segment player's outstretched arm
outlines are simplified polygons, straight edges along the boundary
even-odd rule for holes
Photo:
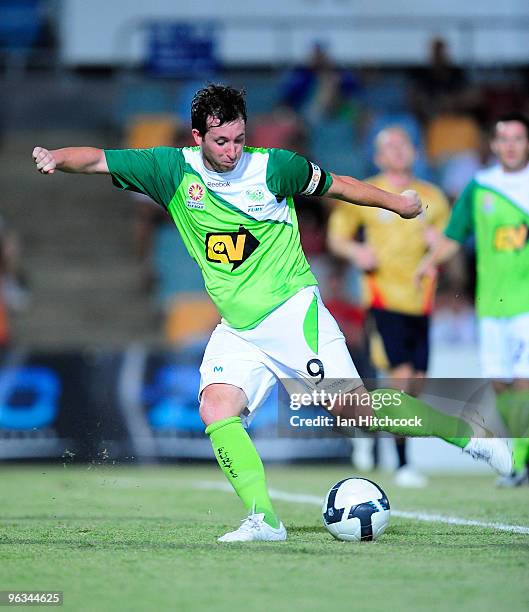
[[[104,151],[101,149],[90,147],[71,147],[54,150],[49,150],[38,146],[34,148],[32,155],[37,168],[42,174],[52,174],[57,170],[73,173],[83,173],[90,174],[101,173],[108,174],[109,172]]]
[[[394,212],[405,218],[413,218],[419,215],[422,211],[422,204],[419,196],[416,191],[410,190],[405,191],[401,194],[393,194],[378,188],[372,185],[348,176],[341,176],[332,174],[332,183],[325,195],[334,198],[347,202],[360,205],[383,208]]]

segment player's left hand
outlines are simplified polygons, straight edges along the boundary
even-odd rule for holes
[[[407,190],[401,193],[401,199],[402,203],[400,209],[396,211],[401,217],[407,219],[411,219],[416,217],[421,213],[423,209],[421,200],[419,194],[414,190]]]

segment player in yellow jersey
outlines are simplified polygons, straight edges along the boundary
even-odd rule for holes
[[[404,223],[396,214],[382,210],[353,207],[337,204],[331,215],[329,225],[329,247],[333,253],[350,261],[363,272],[364,302],[371,312],[378,332],[372,344],[372,359],[378,370],[385,370],[392,379],[401,379],[397,385],[415,396],[421,389],[420,381],[426,375],[429,349],[428,336],[430,315],[435,285],[431,279],[424,278],[420,287],[415,281],[415,272],[423,257],[434,246],[446,224],[449,212],[448,200],[435,185],[414,178],[412,169],[416,153],[408,134],[399,126],[384,128],[376,137],[375,161],[382,172],[367,181],[378,187],[396,193],[406,189],[416,189],[426,206],[425,211],[413,221]],[[395,482],[403,486],[417,487],[425,484],[425,478],[411,469],[407,462],[405,438],[397,438],[398,469]],[[364,227],[365,239],[362,243],[355,238],[360,227]]]

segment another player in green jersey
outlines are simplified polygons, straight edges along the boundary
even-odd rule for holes
[[[476,305],[480,330],[480,354],[484,376],[492,379],[497,395],[497,406],[513,438],[514,454],[514,473],[498,481],[498,486],[518,486],[527,481],[529,458],[529,165],[529,119],[519,113],[508,113],[495,122],[491,146],[500,163],[492,167],[478,172],[455,204],[444,238],[435,253],[421,264],[420,274],[433,273],[432,264],[438,264],[450,258],[470,234],[474,234],[476,239],[477,269]]]
[[[472,456],[484,460],[501,473],[511,472],[511,454],[503,442],[483,437],[484,430],[461,419],[438,412],[421,401],[394,390],[378,390],[376,397],[366,391],[346,348],[344,337],[319,296],[316,282],[301,248],[293,195],[325,195],[351,203],[386,208],[405,218],[415,218],[423,209],[416,191],[392,194],[355,179],[330,173],[291,151],[245,147],[246,111],[243,93],[221,85],[210,85],[196,93],[191,106],[192,132],[197,147],[118,151],[81,147],[53,150],[36,147],[32,153],[38,169],[46,175],[56,171],[110,174],[118,187],[146,193],[170,212],[190,254],[202,270],[207,290],[223,317],[211,337],[201,366],[200,413],[219,465],[250,514],[239,529],[224,535],[220,541],[285,540],[286,532],[274,510],[269,497],[262,462],[241,421],[261,404],[278,378],[294,380],[304,389],[326,390],[328,398],[338,387],[343,397],[349,391],[347,402],[334,402],[332,413],[343,418],[378,417],[386,430],[399,435],[439,436],[457,445]],[[374,420],[370,430],[383,429]]]

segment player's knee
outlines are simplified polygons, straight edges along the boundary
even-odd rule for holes
[[[247,405],[246,394],[239,388],[231,385],[221,384],[213,384],[206,387],[201,394],[199,413],[203,423],[207,426],[217,421],[234,416],[239,416]]]

